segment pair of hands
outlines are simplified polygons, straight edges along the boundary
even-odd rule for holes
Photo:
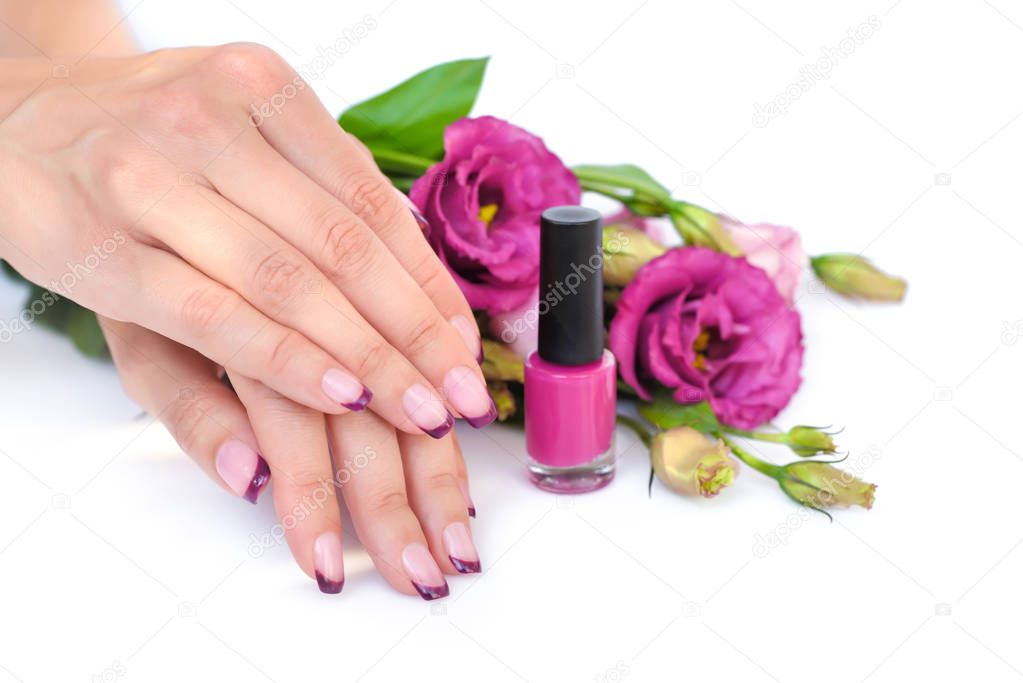
[[[479,560],[468,529],[470,502],[464,464],[451,428],[455,414],[479,428],[497,417],[478,365],[482,345],[470,308],[422,236],[426,223],[378,170],[366,149],[342,131],[300,77],[271,50],[253,44],[167,50],[124,58],[90,58],[60,66],[40,60],[3,60],[0,73],[5,118],[0,124],[0,193],[8,210],[0,230],[2,255],[23,275],[97,312],[127,392],[165,422],[184,449],[223,487],[254,502],[273,474],[275,507],[296,561],[327,592],[338,592],[343,582],[337,488],[381,574],[398,590],[430,599],[447,593],[443,573],[479,571]],[[224,367],[235,393],[217,378]]]

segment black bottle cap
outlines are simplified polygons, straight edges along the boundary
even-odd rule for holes
[[[544,361],[560,365],[581,365],[596,362],[601,358],[604,349],[601,215],[595,210],[578,206],[560,206],[547,209],[542,213],[540,237],[540,268],[538,354]]]

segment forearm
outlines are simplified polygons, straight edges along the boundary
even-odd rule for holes
[[[118,3],[114,0],[0,0],[0,57],[39,57],[52,58],[89,54],[99,56],[115,56],[131,54],[138,51],[131,33],[123,21]]]

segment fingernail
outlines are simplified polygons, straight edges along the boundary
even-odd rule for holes
[[[324,375],[321,383],[323,391],[331,400],[352,411],[361,411],[367,406],[372,398],[372,392],[366,388],[354,377],[345,371],[337,369],[330,369]]]
[[[444,530],[442,535],[445,548],[451,562],[459,573],[479,573],[481,569],[478,553],[467,528],[463,523],[457,522],[448,525]]]
[[[215,457],[215,467],[222,479],[235,493],[251,503],[256,503],[260,493],[267,485],[270,479],[270,470],[265,460],[251,447],[239,440],[229,440],[219,447]]]
[[[420,228],[426,238],[429,238],[431,233],[431,227],[428,221],[414,206],[410,204],[409,209]]]
[[[497,411],[484,383],[475,372],[464,366],[456,366],[447,373],[444,380],[444,388],[445,394],[450,402],[469,424],[475,428],[481,428],[493,422],[497,416]]]
[[[430,436],[440,439],[453,427],[453,419],[440,398],[436,393],[423,385],[417,383],[408,388],[403,397],[403,405],[407,414],[417,426]]]
[[[478,363],[482,362],[482,345],[474,324],[465,315],[456,315],[450,319],[450,323],[458,332],[469,350],[477,359]]]
[[[344,584],[343,555],[341,537],[337,532],[330,531],[320,535],[313,544],[315,575],[319,588],[323,593],[332,594],[340,593]]]
[[[413,586],[424,600],[432,600],[445,597],[449,594],[449,588],[440,569],[429,551],[424,545],[417,543],[411,543],[404,548],[401,558],[406,572]]]
[[[470,495],[467,483],[459,479],[458,485],[466,504],[468,513],[470,517],[475,518],[476,516],[476,509]]]

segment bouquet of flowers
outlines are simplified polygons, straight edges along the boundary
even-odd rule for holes
[[[484,340],[483,370],[502,421],[515,420],[522,400],[523,358],[536,347],[537,315],[547,293],[539,291],[539,217],[550,206],[579,203],[585,191],[614,199],[622,209],[605,220],[603,261],[609,348],[620,364],[619,407],[635,401],[639,415],[619,413],[619,422],[633,430],[650,449],[651,473],[676,493],[714,497],[734,480],[739,461],[777,481],[784,493],[798,503],[818,510],[855,505],[871,508],[875,487],[834,466],[838,460],[812,457],[838,453],[832,433],[812,426],[796,426],[786,431],[764,428],[787,404],[800,385],[803,350],[800,316],[793,304],[806,258],[795,230],[767,224],[747,225],[678,198],[635,164],[567,166],[535,135],[495,116],[467,118],[481,86],[487,59],[469,59],[440,64],[342,113],[338,123],[367,146],[380,167],[419,210],[428,241],[457,282],[490,338]],[[907,285],[854,254],[830,254],[808,259],[815,274],[826,286],[846,296],[881,301],[901,301]],[[759,459],[735,442],[735,437],[787,445],[799,458],[783,466]]]
[[[536,347],[538,313],[547,293],[539,291],[539,214],[550,206],[579,203],[585,191],[613,199],[621,209],[605,219],[603,268],[608,328],[607,343],[619,365],[619,423],[633,430],[650,450],[651,474],[677,493],[713,498],[733,481],[740,461],[777,482],[788,497],[813,509],[872,505],[875,487],[834,466],[839,460],[812,457],[838,453],[832,434],[818,427],[765,428],[786,405],[800,385],[803,350],[800,314],[794,308],[796,289],[807,260],[822,284],[846,296],[879,301],[901,301],[907,285],[854,254],[830,254],[807,259],[795,230],[767,224],[748,225],[677,198],[641,168],[631,164],[566,166],[537,136],[497,117],[467,118],[482,85],[487,59],[471,59],[439,64],[340,114],[339,124],[363,143],[397,188],[407,193],[428,241],[464,293],[485,332],[483,370],[502,421],[515,421],[521,413],[523,358]],[[106,345],[93,312],[32,284],[28,300],[48,302],[32,319],[66,334],[86,355],[106,356]],[[783,466],[759,459],[735,441],[735,437],[787,445],[799,458]],[[0,261],[7,274],[18,275]]]

